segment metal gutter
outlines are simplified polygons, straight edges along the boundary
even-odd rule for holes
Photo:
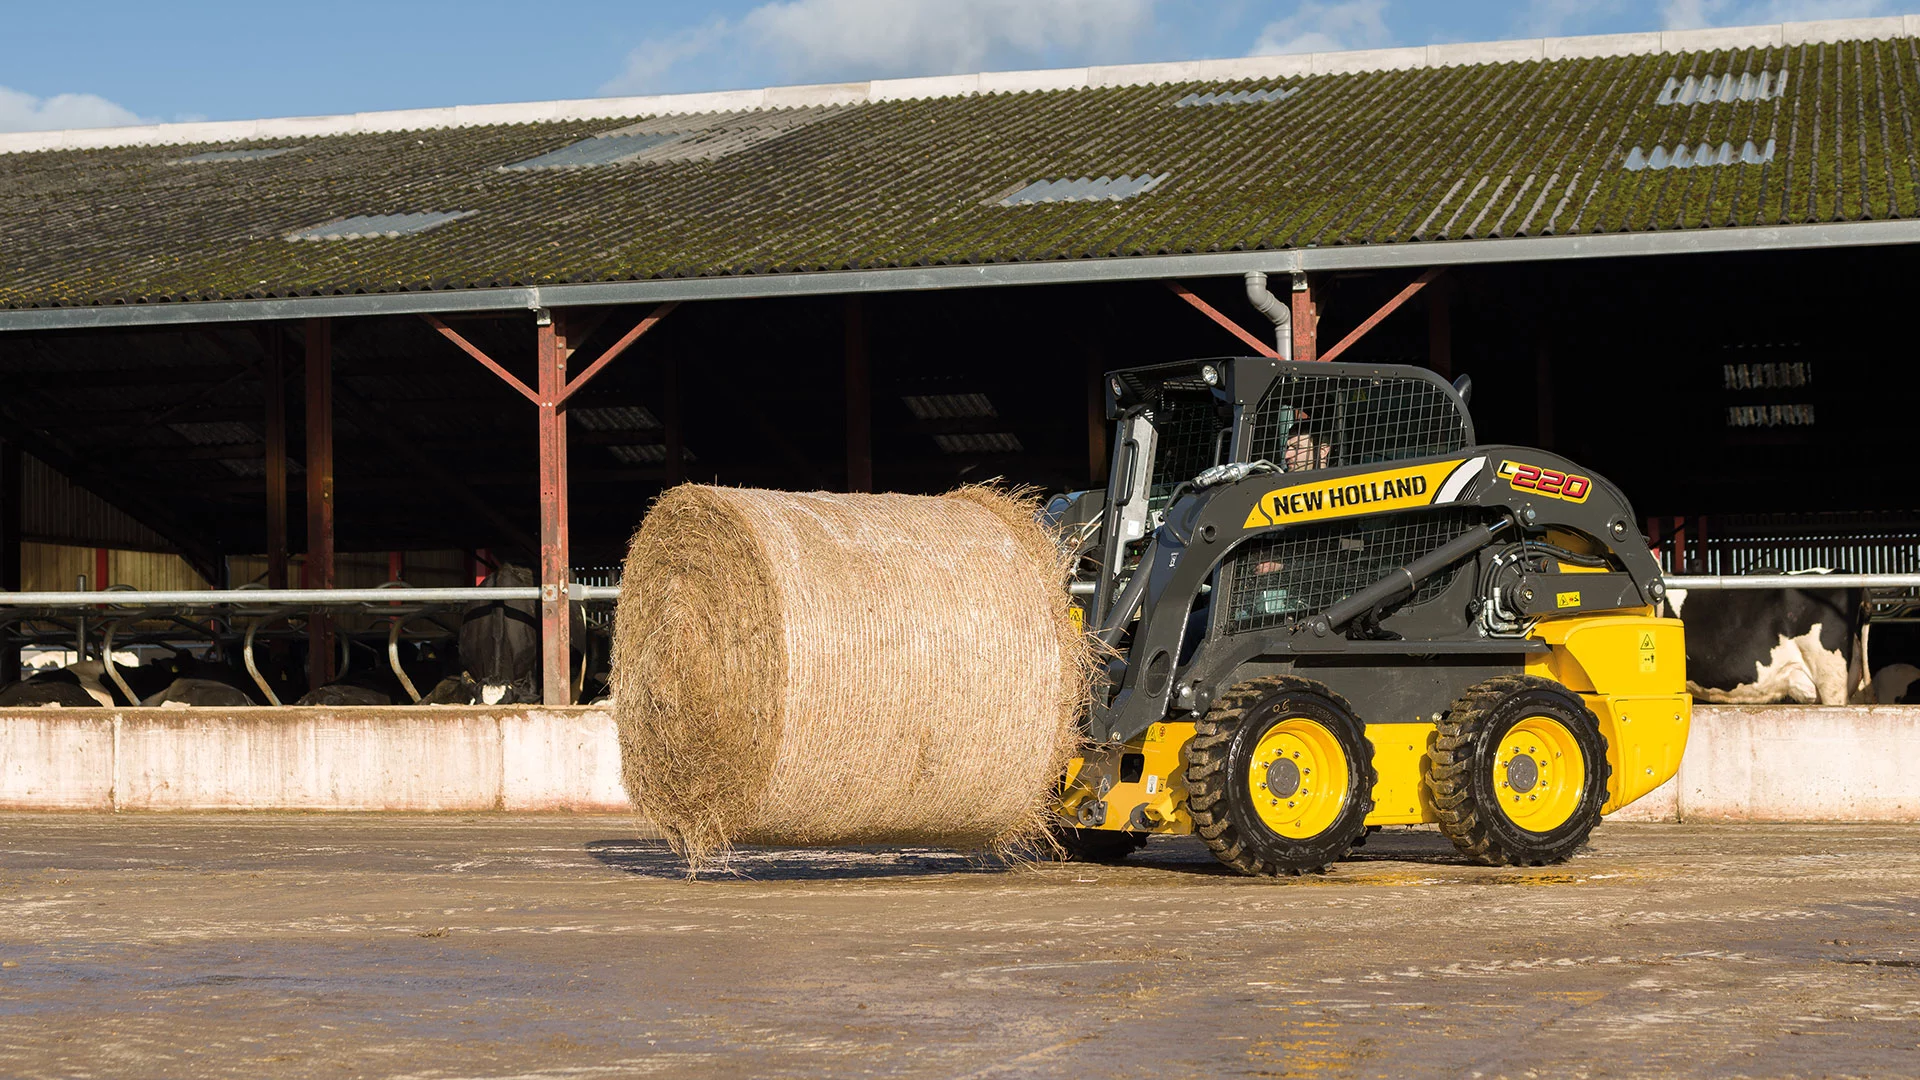
[[[1920,244],[1920,219],[1608,234],[1504,238],[1242,252],[692,278],[508,288],[246,300],[0,310],[0,331],[41,331],[253,321],[524,310],[578,306],[827,295],[1242,275],[1250,271],[1276,274],[1630,257]]]

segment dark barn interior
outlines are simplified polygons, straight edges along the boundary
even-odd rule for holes
[[[1920,503],[1914,479],[1890,465],[1904,436],[1895,404],[1920,392],[1920,375],[1895,359],[1908,347],[1902,300],[1915,266],[1910,248],[1583,260],[1452,268],[1355,343],[1343,359],[1417,364],[1474,379],[1473,411],[1482,441],[1544,446],[1592,466],[1624,487],[1645,517],[1834,512],[1905,513]],[[1106,433],[1094,388],[1101,370],[1247,350],[1158,280],[687,303],[677,308],[568,402],[573,564],[611,565],[656,492],[680,480],[804,489],[932,492],[992,476],[1056,491],[1100,482]],[[158,531],[216,582],[223,556],[267,551],[266,420],[277,354],[292,488],[303,484],[305,322],[269,322],[0,335],[5,436]],[[479,549],[530,562],[538,526],[536,430],[532,405],[414,315],[331,320],[337,550]],[[1334,273],[1315,278],[1322,349],[1340,339],[1414,278],[1408,271]],[[449,320],[460,334],[531,383],[535,317],[519,311]],[[648,309],[636,306],[568,312],[579,355],[597,356]],[[1273,333],[1232,277],[1183,282],[1210,305],[1264,340]],[[291,514],[289,547],[304,551],[303,515]],[[863,397],[871,410],[866,449],[855,414]]]

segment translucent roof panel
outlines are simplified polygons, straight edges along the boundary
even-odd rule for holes
[[[1704,142],[1695,147],[1682,145],[1670,151],[1657,145],[1649,152],[1638,146],[1633,147],[1622,167],[1628,171],[1675,169],[1742,164],[1767,164],[1774,160],[1776,141],[1770,138],[1762,149],[1749,139],[1739,148],[1726,141],[1717,146]]]
[[[509,171],[591,167],[619,164],[645,151],[682,138],[685,132],[663,132],[601,135],[582,140],[553,151],[503,167]]]
[[[1765,101],[1784,95],[1790,73],[1783,71],[1776,73],[1766,72],[1699,76],[1673,77],[1668,78],[1656,100],[1657,105],[1690,105],[1698,103]]]
[[[1005,207],[1060,202],[1097,201],[1118,201],[1146,193],[1161,184],[1170,174],[1162,173],[1157,175],[1145,174],[1131,176],[1046,180],[1030,183],[999,200],[997,205]]]
[[[289,234],[288,239],[309,241],[395,237],[423,232],[441,225],[470,215],[473,211],[454,211],[351,216]]]
[[[271,148],[218,151],[211,151],[176,160],[172,164],[199,164],[264,160],[288,153],[298,147]]]
[[[569,409],[567,414],[590,431],[651,431],[659,429],[662,425],[651,411],[642,406],[605,406]]]
[[[1217,105],[1237,105],[1276,102],[1287,99],[1298,92],[1298,87],[1270,88],[1254,91],[1242,91],[1227,93],[1191,93],[1173,103],[1175,108]]]
[[[996,432],[992,433],[972,433],[936,434],[931,437],[941,451],[948,454],[980,453],[991,454],[1012,454],[1022,452],[1023,446],[1013,433]]]
[[[945,418],[995,417],[997,413],[991,402],[983,393],[911,395],[900,398],[916,419],[925,420]]]

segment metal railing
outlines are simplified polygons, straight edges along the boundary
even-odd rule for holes
[[[138,590],[61,591],[0,593],[0,609],[81,607],[269,605],[282,606],[313,606],[367,604],[444,603],[522,600],[540,601],[543,593],[540,586],[511,587],[428,587],[331,589]],[[617,600],[619,587],[575,585],[570,591],[570,599],[585,601]]]

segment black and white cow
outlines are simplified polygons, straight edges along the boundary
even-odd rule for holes
[[[1810,587],[1787,589],[1670,590],[1667,609],[1685,622],[1688,688],[1697,701],[1732,704],[1766,704],[1781,703],[1845,705],[1867,691],[1865,677],[1866,590]]]

